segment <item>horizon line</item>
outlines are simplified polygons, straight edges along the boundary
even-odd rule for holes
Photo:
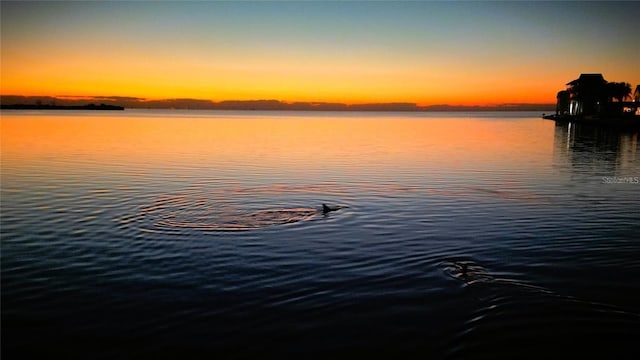
[[[287,101],[275,99],[227,100],[218,101],[205,99],[189,98],[175,98],[151,99],[139,97],[95,95],[90,96],[62,95],[0,95],[0,103],[5,105],[46,103],[65,106],[70,105],[86,105],[88,101],[98,102],[108,105],[117,105],[129,108],[170,109],[217,110],[313,110],[320,111],[324,110],[333,111],[337,110],[386,111],[417,111],[452,110],[519,110],[523,111],[548,110],[555,109],[555,103],[524,103],[514,102],[482,105],[478,104],[467,105],[457,104],[439,104],[421,105],[411,102],[385,102],[351,103],[316,101]]]

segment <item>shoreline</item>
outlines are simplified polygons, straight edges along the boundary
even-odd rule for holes
[[[124,110],[125,108],[121,106],[101,104],[99,105],[90,104],[86,105],[71,105],[67,106],[59,105],[49,105],[27,104],[12,104],[8,105],[0,105],[0,109],[5,110]]]

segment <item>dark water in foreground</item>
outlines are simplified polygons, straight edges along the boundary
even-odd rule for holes
[[[638,134],[555,124],[534,113],[325,113],[126,111],[121,113],[77,112],[7,112],[2,112],[1,203],[2,356],[7,359],[27,356],[105,359],[164,357],[168,358],[294,357],[324,357],[349,353],[429,358],[534,358],[547,357],[638,358],[640,331],[640,163]],[[345,207],[323,215],[320,204]]]

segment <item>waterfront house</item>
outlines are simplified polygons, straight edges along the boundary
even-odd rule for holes
[[[589,116],[603,114],[606,110],[606,105],[608,101],[607,83],[602,74],[581,74],[579,78],[568,83],[566,92],[569,98],[563,105],[569,106],[560,110],[562,114],[577,116]]]
[[[620,126],[626,126],[640,129],[640,104],[637,100],[640,86],[636,90],[636,100],[631,97],[632,88],[630,84],[625,82],[607,82],[600,73],[580,74],[580,77],[566,84],[567,88],[557,93],[556,114],[543,116],[544,118],[559,121],[573,121],[587,123]]]
[[[557,93],[556,116],[585,117],[606,117],[617,116],[624,113],[633,113],[637,111],[638,106],[638,102],[625,102],[624,98],[630,98],[631,92],[631,85],[623,82],[609,82],[605,80],[602,74],[596,73],[590,74],[581,74],[579,78],[572,81],[566,84],[567,88]]]

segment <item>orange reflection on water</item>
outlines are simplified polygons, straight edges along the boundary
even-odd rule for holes
[[[361,168],[377,168],[381,171],[393,171],[400,168],[444,169],[485,166],[535,166],[553,157],[553,123],[536,120],[451,117],[419,117],[409,114],[269,113],[206,113],[200,112],[162,113],[128,112],[97,116],[76,114],[30,115],[6,112],[2,114],[2,163],[15,165],[50,159],[102,165],[115,164],[145,167],[190,166],[232,167],[241,164],[265,169],[301,172],[334,166],[344,166],[351,172]]]

